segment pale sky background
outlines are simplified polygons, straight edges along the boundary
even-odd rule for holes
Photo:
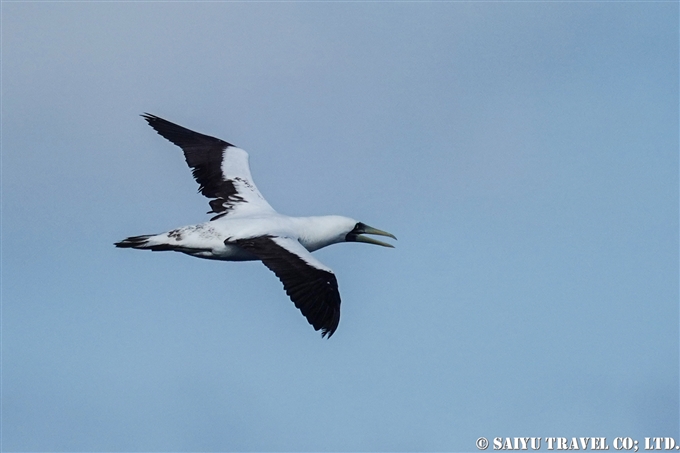
[[[135,2],[4,2],[2,7],[2,450],[11,451],[475,451],[475,439],[486,436],[616,436],[679,436],[678,181],[678,2],[225,3]],[[138,115],[146,111],[238,145],[249,151],[252,172],[261,192],[278,211],[291,215],[343,214],[397,235],[396,250],[360,244],[338,244],[315,254],[337,274],[343,301],[340,328],[330,340],[323,340],[292,305],[275,276],[260,263],[214,263],[178,254],[115,249],[112,243],[132,235],[156,233],[209,219],[207,202],[199,193],[179,149],[159,136]]]

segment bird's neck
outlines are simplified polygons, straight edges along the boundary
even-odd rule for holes
[[[299,241],[305,248],[311,252],[335,243],[344,242],[345,236],[338,228],[338,216],[317,216],[313,217],[301,217],[296,219],[299,224],[299,230],[300,232]]]

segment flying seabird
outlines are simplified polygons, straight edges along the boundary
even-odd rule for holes
[[[195,132],[151,114],[141,115],[156,132],[182,149],[187,163],[199,185],[199,192],[210,199],[210,212],[215,214],[208,222],[177,228],[162,234],[133,236],[116,243],[115,247],[143,249],[155,251],[176,251],[200,258],[229,261],[261,260],[283,283],[286,293],[316,331],[321,330],[322,336],[330,338],[337,329],[340,315],[340,297],[336,278],[332,270],[313,257],[311,252],[335,243],[348,242],[362,242],[388,247],[393,246],[362,234],[382,235],[396,239],[394,235],[349,218],[340,216],[291,217],[280,214],[273,209],[255,186],[250,171],[247,152],[223,140]]]

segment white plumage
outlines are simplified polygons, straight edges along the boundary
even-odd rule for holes
[[[207,222],[178,228],[161,234],[130,237],[115,244],[117,247],[144,249],[156,251],[177,251],[201,258],[230,261],[260,260],[280,278],[287,293],[315,330],[322,330],[322,336],[331,336],[337,328],[340,314],[340,298],[336,279],[332,270],[313,257],[310,252],[339,242],[362,242],[391,247],[390,245],[361,234],[374,234],[395,238],[392,234],[373,228],[349,218],[340,216],[290,217],[277,213],[264,198],[254,184],[250,171],[247,152],[222,140],[195,132],[150,114],[143,114],[144,119],[161,135],[181,148],[203,195],[210,198],[211,213],[217,214]]]

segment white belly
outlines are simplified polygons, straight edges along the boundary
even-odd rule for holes
[[[180,251],[189,255],[200,258],[227,261],[249,261],[258,260],[258,258],[251,254],[234,245],[226,245],[222,244],[222,246],[218,248],[214,248],[210,250],[192,249],[181,249]]]

